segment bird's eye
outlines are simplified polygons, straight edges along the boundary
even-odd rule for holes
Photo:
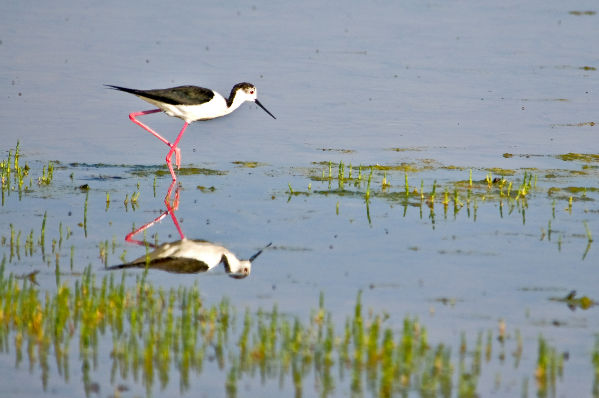
[[[254,90],[250,90],[250,94],[254,94]]]

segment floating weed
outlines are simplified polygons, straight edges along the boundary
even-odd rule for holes
[[[182,176],[187,175],[194,175],[219,176],[226,175],[229,173],[226,171],[216,170],[204,168],[188,167],[181,167],[178,171],[178,175]],[[171,176],[169,171],[165,166],[161,168],[154,171],[155,176],[161,177],[162,176]],[[139,177],[143,177],[149,174],[147,170],[138,170],[131,173]]]
[[[586,296],[587,295],[580,297],[576,297],[576,291],[572,291],[564,297],[553,297],[549,298],[549,300],[558,302],[562,302],[566,304],[571,310],[579,309],[586,310],[598,304],[598,302]]]
[[[599,161],[599,154],[591,154],[571,153],[566,153],[568,154],[556,155],[556,158],[560,159],[564,161],[578,161],[588,163],[598,163]]]
[[[569,12],[570,15],[581,16],[588,16],[595,15],[596,13],[596,11],[589,10],[585,11],[574,10]]]
[[[266,163],[264,163],[256,161],[233,161],[232,163],[240,167],[247,168],[254,168],[261,167],[266,165]]]

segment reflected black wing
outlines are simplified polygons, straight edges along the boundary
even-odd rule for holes
[[[198,260],[187,258],[173,258],[169,257],[151,261],[148,265],[148,268],[153,269],[158,269],[172,273],[185,273],[189,274],[194,273],[206,272],[209,268],[207,264]],[[140,262],[138,263],[131,263],[112,266],[107,269],[109,270],[123,269],[130,268],[146,268],[146,262]]]

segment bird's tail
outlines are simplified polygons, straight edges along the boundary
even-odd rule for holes
[[[128,88],[123,87],[119,86],[105,84],[104,86],[113,89],[129,93],[136,95],[140,94],[140,90]]]

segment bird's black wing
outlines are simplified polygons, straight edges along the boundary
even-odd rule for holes
[[[212,90],[200,87],[188,85],[164,89],[140,90],[111,85],[105,85],[111,88],[133,94],[138,96],[173,105],[198,105],[209,101],[214,97],[214,93]]]

